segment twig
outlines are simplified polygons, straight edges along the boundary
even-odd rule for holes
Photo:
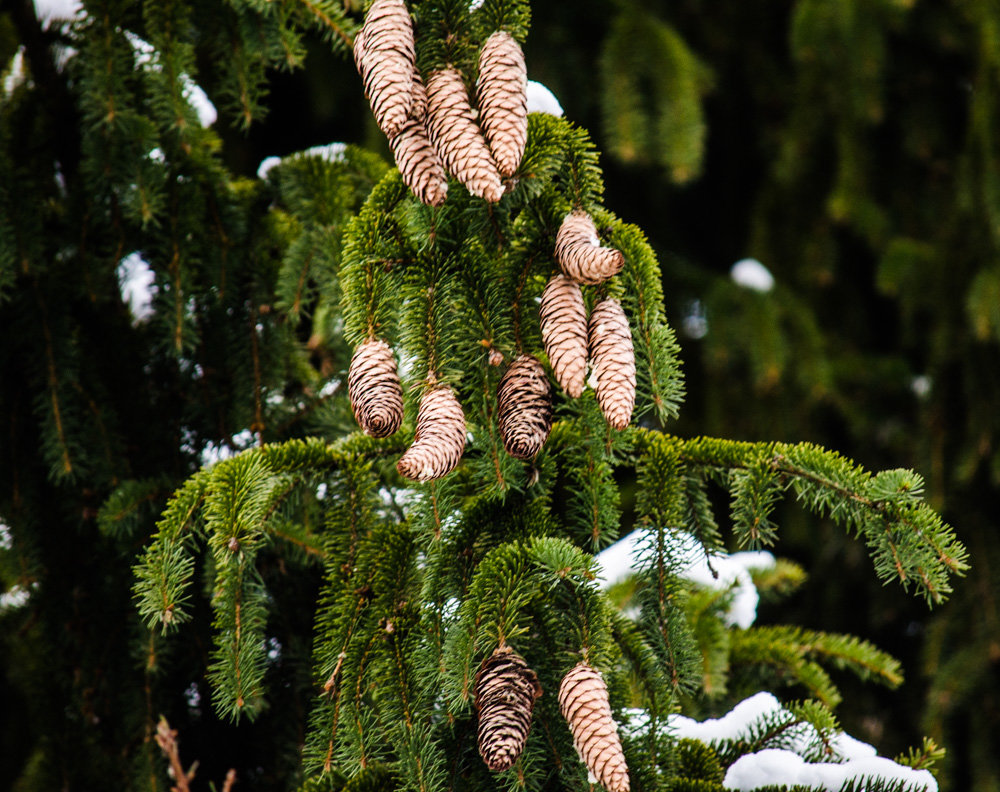
[[[189,782],[194,778],[198,763],[194,762],[189,771],[184,771],[179,755],[179,749],[177,739],[178,732],[171,728],[165,717],[161,716],[157,726],[155,738],[158,745],[170,763],[170,774],[176,783],[171,787],[171,792],[190,792]]]

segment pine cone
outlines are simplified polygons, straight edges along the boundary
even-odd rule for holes
[[[421,121],[409,120],[399,133],[391,139],[391,145],[397,166],[406,185],[422,203],[432,206],[441,206],[447,198],[448,183],[443,165],[436,151],[427,136],[425,124]]]
[[[498,166],[500,175],[505,178],[512,176],[519,166],[527,142],[527,81],[524,55],[518,42],[506,31],[497,31],[488,38],[480,53],[477,92],[481,129]]]
[[[586,311],[581,290],[577,283],[565,275],[556,274],[549,281],[542,295],[539,311],[542,339],[550,363],[560,386],[573,398],[580,397],[585,384],[588,352]]]
[[[475,679],[475,699],[478,716],[478,744],[480,754],[490,771],[508,770],[517,760],[524,748],[530,728],[534,702],[543,692],[534,672],[528,667],[524,659],[507,646],[500,646],[482,665]]]
[[[392,350],[385,342],[379,339],[371,339],[360,345],[352,357],[348,377],[348,390],[351,403],[356,419],[365,433],[378,438],[389,436],[399,428],[403,415],[403,395]]]
[[[354,49],[355,59],[377,123],[388,138],[393,138],[405,124],[413,103],[413,76],[415,69],[415,52],[412,22],[403,0],[374,0],[367,14],[364,25],[355,38]]]
[[[598,284],[618,273],[624,265],[624,256],[620,250],[601,246],[593,221],[587,213],[581,210],[575,210],[564,218],[556,237],[555,256],[564,272],[578,282],[588,284]]]
[[[397,469],[405,477],[418,481],[428,481],[445,475],[455,468],[462,456],[466,439],[466,427],[464,414],[458,400],[450,387],[442,386],[428,391],[421,400],[418,412],[414,442],[397,463]]]
[[[563,677],[559,692],[560,711],[569,724],[577,752],[592,775],[608,792],[628,792],[630,787],[627,766],[615,723],[612,717],[606,685],[599,672],[582,661]]]
[[[468,94],[459,72],[452,67],[431,73],[427,83],[428,107],[427,125],[430,138],[449,172],[465,185],[469,192],[492,202],[499,201],[504,191],[496,165],[475,122],[475,115],[469,103]]]
[[[603,300],[594,307],[589,320],[589,347],[597,398],[606,419],[613,428],[623,430],[629,423],[634,407],[636,395],[636,370],[632,337],[627,317],[618,301],[611,297]]]
[[[499,431],[505,447],[512,456],[521,459],[529,459],[539,452],[551,430],[552,414],[552,401],[551,388],[543,366],[537,359],[529,355],[520,355],[510,365],[500,381],[497,394]]]

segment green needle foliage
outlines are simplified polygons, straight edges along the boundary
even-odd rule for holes
[[[557,702],[560,680],[581,659],[603,673],[619,724],[641,709],[646,725],[622,733],[634,790],[719,790],[725,767],[749,751],[782,746],[789,730],[808,723],[818,735],[807,759],[829,758],[840,671],[895,687],[902,681],[897,661],[865,640],[796,626],[727,627],[728,592],[704,591],[683,578],[676,539],[690,535],[708,552],[776,544],[786,501],[864,544],[876,576],[937,605],[967,568],[966,549],[922,495],[923,479],[907,469],[876,472],[815,444],[685,437],[673,428],[684,393],[677,340],[666,316],[663,283],[671,283],[645,233],[607,209],[597,149],[584,129],[559,116],[531,113],[525,155],[501,202],[487,205],[452,181],[447,203],[434,210],[419,203],[379,152],[352,145],[291,154],[256,179],[237,174],[224,159],[223,137],[200,117],[196,88],[203,83],[231,126],[245,130],[264,116],[274,75],[302,66],[311,47],[347,56],[367,3],[300,0],[229,2],[90,0],[71,24],[43,28],[26,1],[0,13],[0,46],[6,73],[0,104],[0,322],[6,377],[0,396],[6,438],[0,467],[0,581],[26,593],[27,603],[0,606],[6,688],[28,725],[25,736],[4,730],[19,759],[4,779],[15,789],[92,788],[167,789],[166,765],[153,736],[165,712],[213,781],[234,765],[246,787],[350,792],[591,789]],[[568,211],[581,208],[593,216],[602,242],[623,252],[626,268],[607,283],[582,288],[588,309],[609,295],[620,301],[630,322],[638,372],[634,425],[620,434],[608,428],[591,389],[576,401],[556,395],[556,420],[544,449],[529,463],[508,456],[499,437],[495,393],[505,363],[525,352],[544,361],[537,302],[553,273],[555,234]],[[665,166],[676,183],[694,179],[702,164],[708,72],[674,29],[630,2],[619,7],[600,61],[613,93],[606,109],[618,157]],[[503,644],[517,648],[542,684],[526,746],[511,772],[491,774],[477,756],[474,681],[484,659]],[[525,0],[412,2],[421,68],[455,63],[471,81],[481,41],[500,27],[525,40],[531,17]],[[408,486],[392,467],[411,440],[418,398],[438,382],[456,389],[470,437],[461,466],[439,482]],[[352,348],[375,335],[391,345],[403,371],[407,421],[396,436],[376,441],[357,432],[344,385]],[[744,692],[789,688],[811,697],[754,726],[746,739],[712,746],[674,739],[661,728],[676,711],[705,714]],[[810,37],[827,4],[802,2],[796,57],[838,57],[855,36],[884,47],[880,25],[902,13],[895,4],[853,5],[850,30],[831,25],[830,40]],[[598,585],[594,555],[632,528],[642,535],[630,602],[618,602]],[[858,92],[842,137],[878,118],[881,57],[851,65]],[[802,582],[802,569],[786,561],[757,580],[775,598]],[[138,271],[153,283],[151,305],[127,307],[119,285]],[[839,184],[846,195],[861,177],[848,140]],[[880,218],[863,205],[850,208],[876,236]],[[937,754],[930,744],[906,761],[925,768]],[[864,782],[872,792],[906,787]]]

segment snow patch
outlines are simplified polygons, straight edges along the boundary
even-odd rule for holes
[[[544,84],[531,80],[527,80],[527,111],[549,114],[558,117],[562,117],[564,112],[557,98]]]
[[[730,276],[734,283],[742,287],[761,293],[767,293],[773,289],[775,282],[773,275],[760,261],[752,258],[745,258],[735,263],[731,268]]]
[[[2,87],[2,93],[4,97],[12,95],[16,89],[22,85],[27,78],[27,72],[24,58],[25,48],[22,44],[17,50],[11,59],[4,73]]]
[[[117,273],[122,299],[128,306],[135,324],[140,324],[148,320],[153,314],[153,300],[156,293],[155,274],[149,264],[138,251],[134,251],[120,261],[117,268]]]
[[[183,98],[195,111],[202,127],[210,127],[217,119],[217,110],[203,89],[187,74],[181,73],[180,78]],[[130,31],[126,31],[125,34],[133,49],[133,56],[136,67],[146,68],[158,72],[162,67],[158,60],[156,51],[150,43]]]
[[[849,781],[862,781],[878,778],[888,781],[902,781],[912,787],[937,792],[937,783],[928,770],[918,771],[878,756],[875,748],[843,732],[832,736],[830,744],[834,752],[834,762],[808,762],[802,757],[820,740],[816,730],[809,723],[800,723],[784,732],[780,739],[786,747],[765,749],[742,757],[731,765],[724,780],[725,788],[747,792],[766,786],[803,786],[837,792]],[[764,719],[791,715],[771,693],[760,692],[742,701],[723,717],[698,721],[676,714],[667,717],[664,732],[676,739],[692,739],[708,744],[749,739],[754,725]],[[649,726],[648,712],[640,709],[625,710],[628,733],[637,734]]]
[[[20,608],[26,605],[31,595],[31,591],[27,588],[18,584],[16,584],[0,595],[0,613]]]
[[[707,335],[709,328],[707,317],[703,305],[700,300],[691,300],[688,310],[682,321],[682,329],[687,336],[695,340],[699,340]]]
[[[937,792],[937,782],[929,771],[913,769],[896,763],[889,759],[878,756],[852,760],[842,763],[808,763],[792,751],[776,749],[767,749],[756,753],[745,755],[732,764],[726,774],[723,785],[728,789],[750,792],[761,787],[776,786],[804,786],[832,792],[839,792],[849,781],[860,782],[877,779],[889,782],[902,782],[914,788],[921,788],[929,792]]]
[[[723,620],[728,625],[745,629],[754,624],[759,597],[751,576],[751,570],[773,568],[777,561],[771,553],[764,551],[728,554],[708,553],[694,536],[685,532],[668,532],[667,541],[671,557],[677,565],[679,577],[715,591],[732,590],[732,599]],[[605,587],[625,579],[635,570],[642,543],[648,534],[638,529],[596,555],[599,578]]]
[[[270,156],[261,161],[257,170],[257,177],[262,180],[266,178],[269,171],[280,164],[284,158],[295,156],[315,156],[331,162],[341,162],[345,160],[347,143],[335,142],[328,144],[315,146],[298,152],[294,152],[283,157],[275,156]]]
[[[203,467],[209,467],[220,461],[233,457],[240,452],[256,445],[256,435],[248,429],[244,429],[230,438],[218,444],[207,442],[201,453],[201,463]]]
[[[54,22],[59,23],[73,21],[83,16],[83,10],[81,0],[34,0],[35,12],[38,19],[42,24],[43,29],[47,29]]]

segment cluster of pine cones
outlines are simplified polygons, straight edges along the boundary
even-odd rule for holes
[[[610,426],[622,431],[630,422],[636,395],[636,372],[631,331],[624,311],[618,301],[608,297],[597,303],[588,319],[579,283],[597,284],[619,272],[625,262],[621,251],[600,245],[591,216],[577,209],[565,218],[556,237],[555,256],[563,271],[550,279],[541,298],[540,321],[543,343],[558,384],[572,397],[578,397],[584,389],[589,359],[597,400]],[[497,391],[499,432],[507,452],[518,459],[530,459],[538,453],[550,433],[553,412],[552,391],[543,363],[529,354],[516,356],[501,378]],[[401,474],[415,481],[427,481],[441,477],[454,469],[463,454],[466,438],[465,415],[454,391],[445,385],[436,385],[426,392],[419,405],[414,442],[396,465]],[[384,341],[373,337],[359,346],[352,357],[348,378],[348,390],[355,416],[366,434],[385,438],[399,428],[403,415],[403,395],[392,350]]]
[[[445,202],[448,187],[445,168],[475,195],[497,202],[504,193],[503,180],[512,177],[521,162],[527,139],[526,68],[519,44],[505,30],[492,34],[481,49],[477,87],[479,128],[461,74],[451,67],[431,72],[425,86],[416,65],[413,25],[403,0],[374,0],[354,44],[355,57],[376,120],[390,140],[402,178],[419,200],[435,207]],[[556,236],[554,255],[563,272],[551,278],[541,299],[540,318],[543,343],[557,381],[571,397],[578,397],[584,389],[589,360],[597,399],[609,424],[620,431],[629,424],[635,401],[635,363],[630,327],[619,302],[606,297],[595,306],[588,321],[580,284],[599,284],[618,273],[625,263],[621,251],[601,245],[592,218],[580,208],[566,216]],[[552,390],[543,364],[533,356],[521,353],[511,363],[498,384],[498,424],[502,442],[512,457],[531,460],[544,445],[552,426]],[[466,438],[465,417],[452,388],[438,384],[425,393],[419,405],[414,442],[396,465],[402,475],[421,482],[447,475],[461,460]],[[396,432],[403,417],[403,398],[392,350],[384,341],[372,337],[355,351],[347,381],[354,414],[365,432],[378,438]],[[490,363],[500,364],[502,357],[493,349]]]
[[[478,743],[480,755],[491,771],[503,771],[512,767],[522,753],[527,740],[535,700],[543,694],[537,678],[524,659],[508,646],[502,644],[481,666],[475,681],[475,703],[478,716]],[[581,662],[565,675],[559,688],[559,709],[569,725],[577,752],[593,778],[608,792],[628,792],[630,786],[626,762],[610,707],[606,685],[598,671],[585,662]]]
[[[451,66],[431,72],[425,85],[416,64],[413,24],[403,0],[374,0],[354,43],[355,59],[376,121],[388,138],[402,179],[422,203],[438,207],[446,201],[448,186],[445,170],[461,182],[471,193],[490,202],[498,202],[505,192],[502,180],[510,178],[519,167],[527,139],[527,83],[524,56],[518,43],[507,31],[497,31],[490,36],[481,49],[476,90],[479,124],[461,73]]]

